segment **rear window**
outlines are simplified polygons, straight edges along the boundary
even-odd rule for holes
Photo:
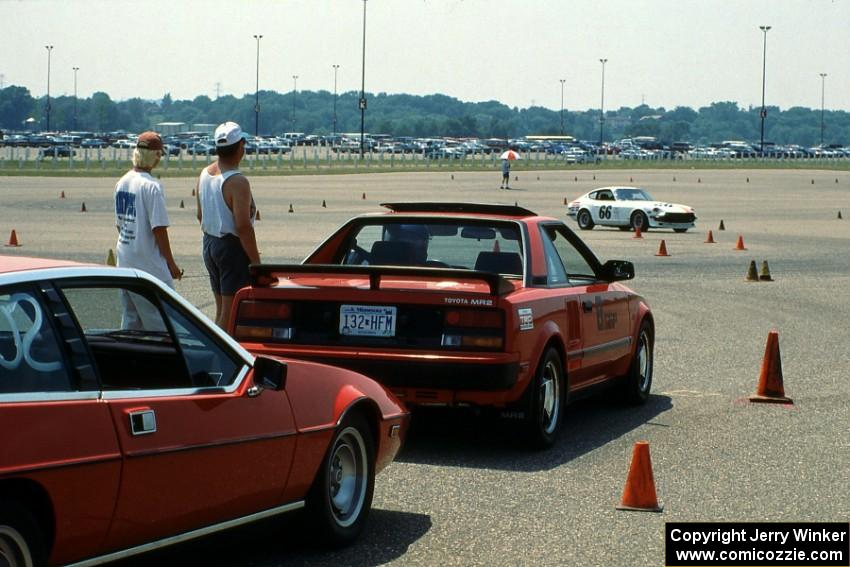
[[[459,269],[471,269],[507,275],[521,276],[523,272],[523,257],[520,227],[514,223],[444,222],[435,223],[417,219],[368,223],[354,229],[341,263],[347,265],[374,265],[440,267]]]

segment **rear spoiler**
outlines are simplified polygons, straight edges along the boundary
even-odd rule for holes
[[[270,283],[269,279],[281,274],[329,274],[362,275],[369,277],[371,290],[380,290],[381,276],[400,276],[431,277],[435,279],[443,279],[452,278],[483,281],[489,286],[491,295],[499,295],[502,284],[507,282],[498,274],[488,272],[472,270],[429,267],[364,266],[352,265],[322,264],[251,264],[249,268],[251,285],[258,287],[267,287]]]

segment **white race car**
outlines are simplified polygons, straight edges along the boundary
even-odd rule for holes
[[[623,230],[631,230],[640,227],[643,232],[651,228],[670,228],[677,232],[682,233],[695,226],[696,215],[694,209],[686,205],[667,203],[656,201],[644,190],[636,187],[619,187],[615,186],[596,189],[583,195],[569,204],[567,214],[575,219],[580,229],[590,231],[595,225],[608,226],[615,226]]]

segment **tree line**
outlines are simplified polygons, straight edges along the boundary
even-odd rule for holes
[[[367,93],[368,107],[365,116],[365,131],[396,136],[439,137],[513,138],[528,135],[557,135],[561,133],[561,111],[536,106],[525,108],[511,107],[497,101],[465,102],[442,94],[424,95]],[[130,99],[114,102],[107,93],[97,92],[89,97],[76,99],[72,96],[51,97],[50,129],[63,131],[138,132],[155,127],[159,122],[184,122],[191,128],[193,124],[216,124],[226,120],[238,121],[246,131],[253,133],[255,125],[255,94],[247,94],[239,98],[229,95],[213,99],[203,95],[190,100],[175,100],[167,93],[159,100]],[[758,141],[760,137],[760,107],[743,108],[727,100],[696,109],[681,106],[671,109],[644,105],[605,110],[604,139],[608,141],[635,136],[652,136],[667,142],[709,143],[724,140]],[[360,132],[359,91],[340,93],[335,102],[333,93],[322,90],[291,92],[259,91],[259,134],[267,135],[295,132],[323,135],[334,132],[334,106],[336,110],[336,132]],[[824,126],[823,140],[825,144],[850,144],[850,113],[843,111],[813,109],[795,106],[784,110],[770,105],[765,124],[765,140],[779,144],[817,145],[821,139],[821,118]],[[46,97],[34,98],[25,87],[9,86],[0,90],[0,127],[4,130],[44,130],[46,125]],[[563,111],[563,133],[585,140],[598,141],[600,137],[599,109],[569,110]]]

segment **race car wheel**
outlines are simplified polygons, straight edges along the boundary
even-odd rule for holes
[[[11,567],[35,567],[47,565],[47,554],[42,533],[37,523],[27,509],[15,500],[8,500],[0,499],[0,565]]]
[[[333,547],[342,547],[350,544],[356,539],[363,528],[370,509],[373,495],[375,474],[374,464],[375,458],[374,442],[370,428],[364,417],[357,413],[346,416],[336,431],[307,500],[307,507],[323,544]]]
[[[654,335],[651,324],[645,321],[641,325],[638,335],[637,346],[627,375],[623,378],[620,391],[623,401],[629,404],[636,405],[645,403],[649,397],[652,382],[653,370]]]
[[[578,226],[582,230],[589,230],[593,229],[595,223],[594,222],[591,213],[587,209],[583,209],[578,212],[577,219]]]
[[[531,447],[537,449],[544,449],[552,446],[555,442],[562,418],[565,395],[565,385],[563,368],[559,354],[554,348],[549,348],[544,354],[531,387],[531,404],[527,427],[527,439]]]
[[[637,211],[632,214],[631,219],[631,225],[632,229],[640,228],[643,233],[649,230],[649,224],[648,219],[645,213],[641,211]]]
[[[688,229],[686,228],[676,228],[675,227],[674,232],[679,233],[686,233]]]

